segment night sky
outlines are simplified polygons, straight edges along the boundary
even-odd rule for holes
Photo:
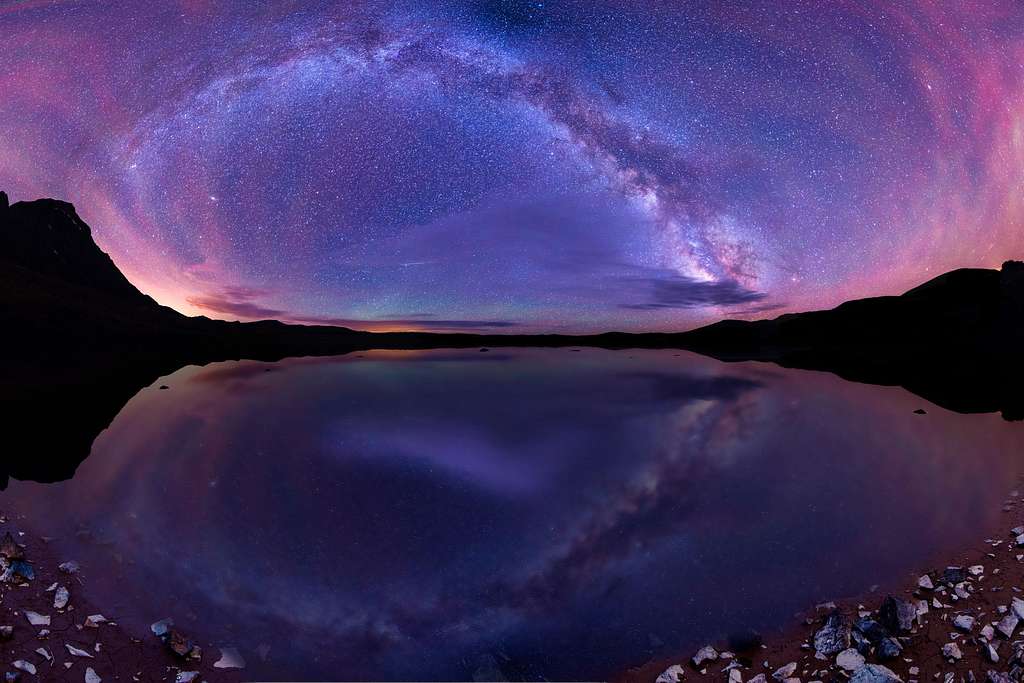
[[[1024,253],[1024,7],[1019,0],[676,2],[597,0],[386,2],[26,1],[0,3],[0,187],[19,200],[50,196],[72,201],[116,263],[140,289],[187,314],[345,324],[371,329],[457,329],[499,332],[681,329],[725,316],[755,317],[835,304],[852,297],[899,292],[933,275],[959,266],[993,266]]]

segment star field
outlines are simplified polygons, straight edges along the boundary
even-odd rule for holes
[[[120,268],[141,290],[186,313],[233,319],[273,318],[378,329],[582,332],[607,329],[681,329],[725,316],[752,317],[836,304],[851,297],[896,293],[949,268],[987,266],[1024,255],[1024,7],[1014,0],[986,1],[662,3],[487,0],[437,2],[97,2],[28,0],[0,6],[0,184],[15,200],[51,196],[72,201]]]

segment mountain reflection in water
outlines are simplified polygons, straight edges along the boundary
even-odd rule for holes
[[[936,408],[901,389],[847,383],[831,375],[758,364],[730,364],[675,351],[500,350],[379,352],[332,358],[229,362],[180,369],[136,394],[101,435],[71,480],[54,484],[13,481],[0,500],[29,518],[35,532],[56,537],[61,553],[93,568],[84,589],[122,623],[142,634],[150,622],[169,615],[204,642],[238,646],[249,661],[246,676],[259,678],[464,679],[496,667],[508,678],[594,679],[740,630],[778,628],[814,601],[854,593],[914,570],[943,551],[971,542],[997,519],[1000,500],[1021,472],[1022,426],[993,415],[960,415]]]

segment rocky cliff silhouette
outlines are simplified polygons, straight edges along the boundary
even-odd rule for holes
[[[0,361],[0,409],[7,456],[0,460],[0,487],[11,477],[41,481],[66,480],[89,452],[93,440],[137,391],[183,365],[242,358],[276,360],[287,356],[341,354],[361,349],[524,346],[687,349],[728,361],[759,360],[791,367],[829,371],[851,380],[904,387],[941,406],[961,412],[1002,412],[1006,419],[1024,419],[1024,263],[1009,261],[1000,270],[962,269],[943,274],[901,295],[850,301],[830,310],[791,314],[760,321],[728,320],[689,332],[636,334],[610,333],[589,336],[396,333],[374,334],[337,327],[289,325],[276,321],[229,322],[186,316],[156,302],[133,286],[92,239],[91,231],[69,203],[48,199],[11,204],[0,191]]]

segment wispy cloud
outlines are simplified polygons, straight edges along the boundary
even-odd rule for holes
[[[635,299],[620,304],[620,308],[640,310],[685,309],[707,307],[726,307],[761,302],[768,298],[766,293],[749,289],[734,280],[728,279],[710,281],[700,280],[665,271],[653,271],[648,275],[624,278]]]
[[[476,331],[483,332],[519,327],[520,323],[507,320],[485,320],[438,318],[435,314],[424,312],[369,318],[356,318],[307,315],[267,306],[260,303],[259,299],[272,295],[266,290],[243,287],[227,287],[216,293],[187,298],[188,303],[200,310],[223,315],[252,320],[261,319],[276,319],[299,324],[335,326],[369,330],[382,329],[399,329],[441,331]]]

